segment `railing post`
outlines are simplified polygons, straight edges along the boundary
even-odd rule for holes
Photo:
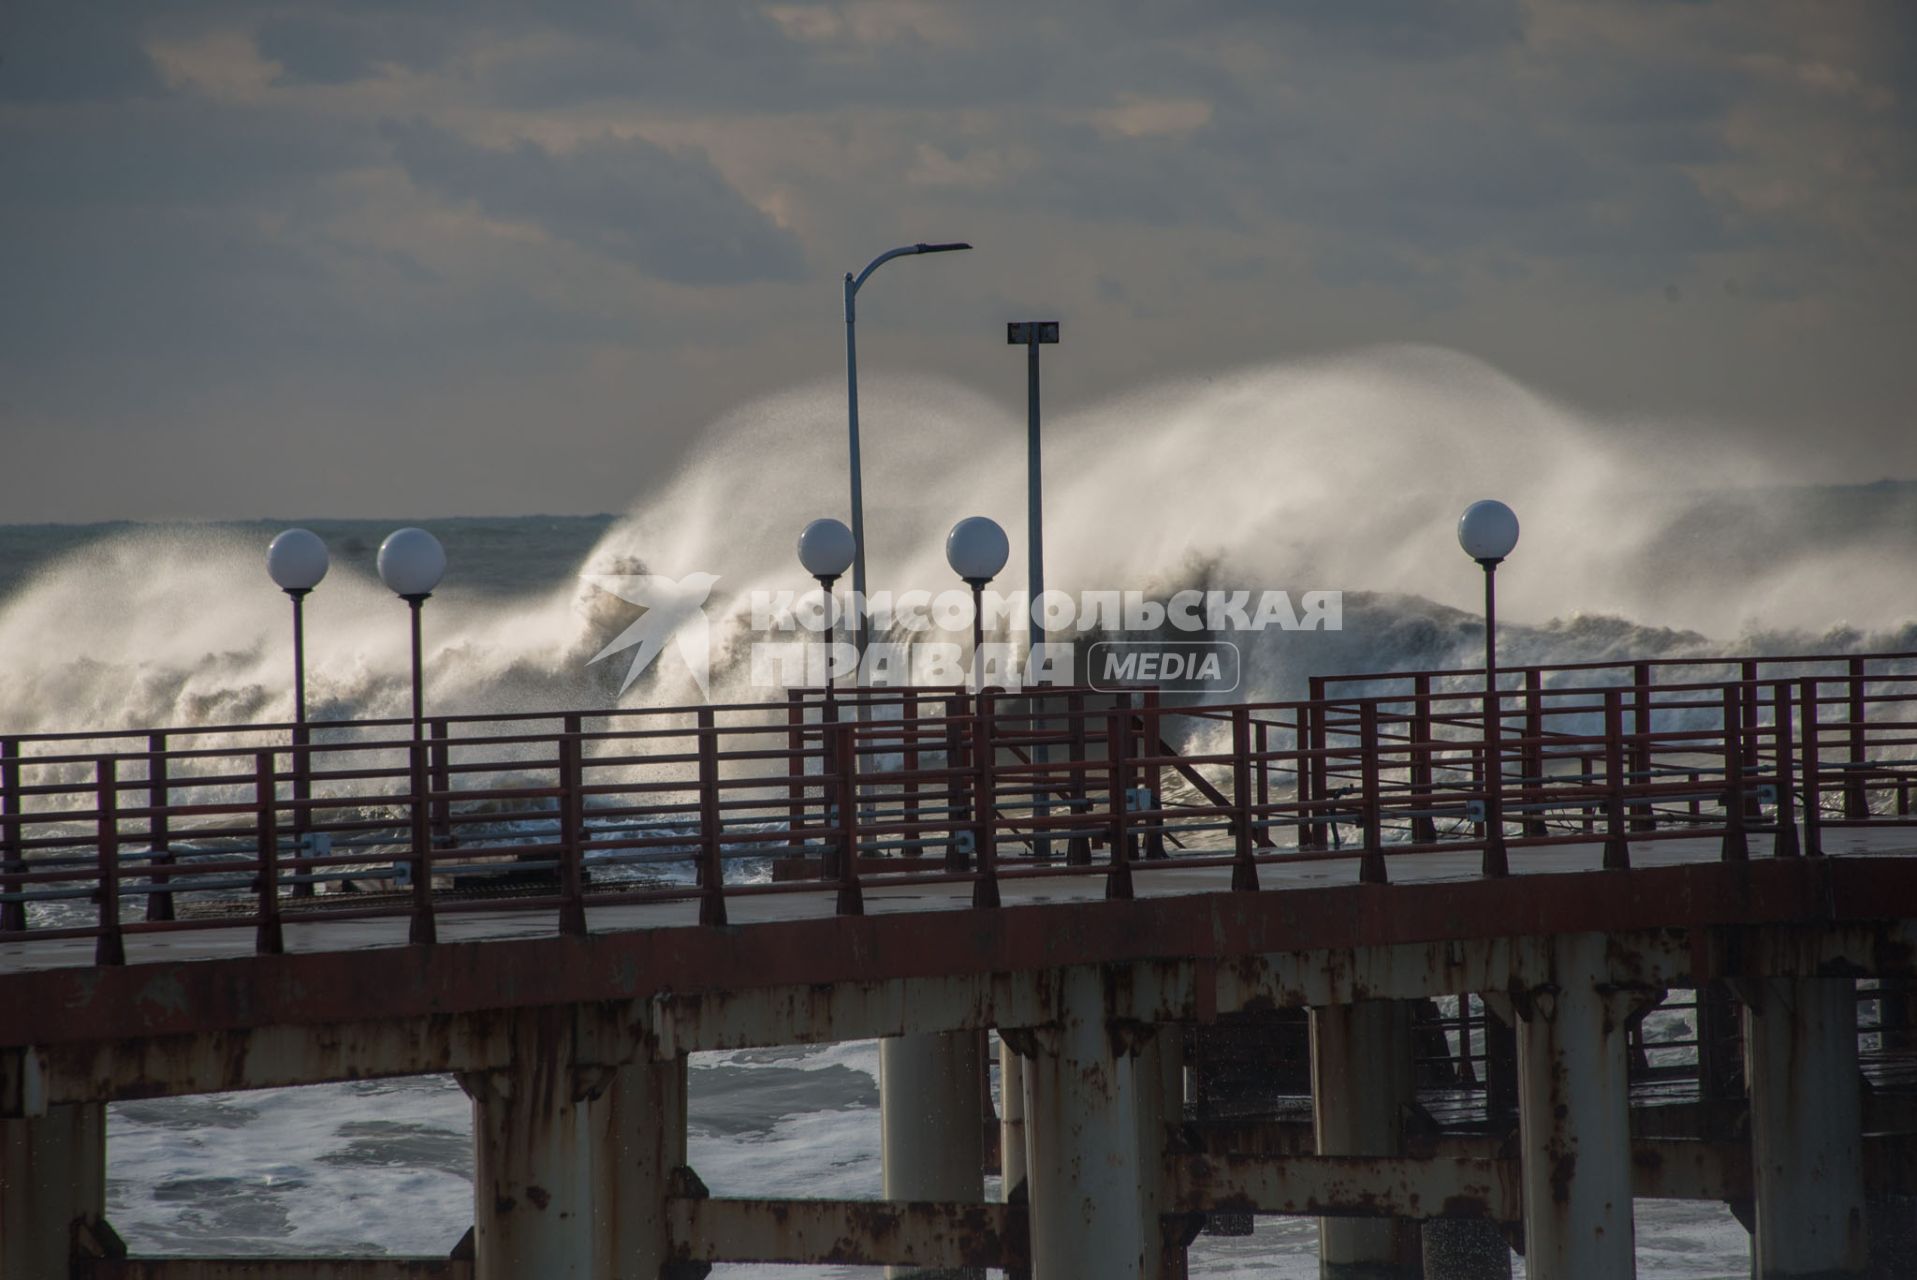
[[[946,866],[948,870],[960,871],[969,869],[970,861],[959,838],[961,830],[974,826],[975,816],[967,802],[967,794],[973,790],[977,762],[968,758],[976,735],[976,716],[967,711],[971,704],[962,695],[946,698],[944,706],[946,725],[946,804],[950,838],[947,848]],[[989,741],[983,744],[985,750],[991,750]]]
[[[1652,697],[1651,686],[1654,669],[1649,663],[1637,663],[1633,669],[1633,719],[1630,757],[1633,782],[1641,785],[1650,783],[1651,757]],[[1633,806],[1632,826],[1634,830],[1654,830],[1656,823],[1653,803],[1648,799],[1643,803]]]
[[[908,832],[903,839],[913,842],[921,842],[923,834],[919,827],[922,819],[921,784],[918,774],[920,769],[920,746],[919,704],[916,691],[909,687],[902,693],[902,765],[907,776],[903,784],[904,800],[904,818]]]
[[[788,833],[794,857],[803,849],[799,834],[806,822],[806,789],[807,761],[805,753],[805,707],[802,690],[789,690],[787,706],[787,813]]]
[[[1130,775],[1126,758],[1129,733],[1130,709],[1123,705],[1112,708],[1107,725],[1107,761],[1109,781],[1110,854],[1106,891],[1107,899],[1130,899],[1133,895],[1131,871],[1131,839],[1128,819]]]
[[[1629,844],[1626,829],[1624,795],[1629,784],[1625,774],[1624,759],[1622,696],[1618,690],[1609,689],[1604,696],[1605,750],[1607,792],[1606,799],[1606,836],[1603,855],[1603,867],[1608,870],[1627,870],[1630,866]]]
[[[25,884],[18,877],[26,871],[23,852],[24,832],[22,826],[19,744],[16,739],[0,739],[0,808],[4,808],[5,822],[0,828],[0,873],[0,890],[9,895],[5,901],[0,901],[0,932],[23,932],[27,927]]]
[[[1327,797],[1327,762],[1324,754],[1327,742],[1325,683],[1324,677],[1312,676],[1309,680],[1310,707],[1301,710],[1308,722],[1306,734],[1310,756],[1307,768],[1301,768],[1298,773],[1298,782],[1301,789],[1309,782],[1309,796],[1300,794],[1300,801],[1321,802]],[[1302,830],[1308,833],[1308,849],[1321,850],[1327,846],[1327,828],[1320,812],[1314,808],[1312,819]]]
[[[584,861],[586,834],[584,818],[582,717],[573,713],[562,718],[562,735],[558,741],[560,873],[558,877],[563,901],[560,908],[558,925],[561,935],[584,936],[587,932],[584,898]]]
[[[431,751],[431,776],[436,797],[432,804],[434,841],[437,846],[444,847],[454,844],[451,826],[450,770],[448,734],[449,725],[442,718],[430,721]]]
[[[1742,760],[1747,777],[1758,777],[1760,750],[1758,703],[1758,663],[1754,660],[1746,660],[1740,664],[1740,687]],[[1746,797],[1746,819],[1757,819],[1761,817],[1760,801],[1756,792],[1747,788]]]
[[[1799,700],[1803,821],[1803,835],[1802,854],[1807,857],[1821,856],[1821,801],[1820,774],[1819,683],[1815,678],[1805,677],[1799,683]]]
[[[1773,847],[1773,857],[1796,857],[1800,851],[1793,796],[1796,772],[1792,722],[1792,693],[1789,681],[1777,681],[1772,686],[1773,718],[1776,735],[1776,797],[1775,811],[1776,831]]]
[[[858,845],[856,780],[858,765],[856,734],[857,721],[833,726],[837,772],[834,780],[839,831],[839,887],[836,910],[840,915],[863,915],[863,903],[858,864]]]
[[[1067,865],[1089,865],[1092,860],[1090,837],[1085,833],[1083,824],[1088,820],[1090,806],[1088,801],[1086,775],[1088,752],[1088,738],[1086,724],[1086,702],[1083,693],[1074,693],[1069,696],[1068,711],[1071,728],[1070,756],[1072,762],[1071,811],[1074,816],[1073,833],[1067,841]]]
[[[293,725],[290,736],[292,750],[289,756],[292,810],[291,816],[292,850],[289,866],[295,878],[290,895],[297,898],[314,896],[316,890],[306,856],[307,842],[312,820],[310,808],[311,784],[310,728],[303,723]],[[165,763],[162,756],[159,767],[164,771]],[[149,904],[149,919],[156,918],[151,914],[152,908]]]
[[[995,749],[993,745],[992,719],[995,697],[989,689],[979,695],[974,723],[975,791],[974,810],[977,816],[975,850],[978,877],[974,885],[974,907],[999,907],[1000,895],[996,871]]]
[[[1360,883],[1387,883],[1387,869],[1382,848],[1382,831],[1379,758],[1381,744],[1379,735],[1377,701],[1367,697],[1360,704],[1360,771],[1362,791],[1362,817],[1363,851],[1359,876]]]
[[[409,931],[409,943],[420,945],[436,943],[436,928],[431,881],[431,821],[429,803],[427,743],[415,739],[408,748],[411,789],[411,835],[410,868],[412,910]]]
[[[1865,659],[1860,656],[1848,659],[1848,681],[1849,761],[1844,793],[1845,818],[1853,820],[1867,818],[1869,814],[1864,772],[1867,766],[1867,753],[1865,727],[1866,708],[1865,689]]]
[[[1270,831],[1270,739],[1268,722],[1260,719],[1254,726],[1256,753],[1255,769],[1256,783],[1256,800],[1261,824],[1257,828],[1255,834],[1256,843],[1263,848],[1275,848],[1275,842]]]
[[[96,761],[98,827],[97,832],[98,934],[95,965],[124,965],[126,961],[120,913],[120,870],[117,808],[118,802],[117,760],[110,756],[101,756]]]
[[[1544,784],[1543,712],[1542,703],[1542,671],[1535,666],[1524,669],[1526,745],[1520,754],[1524,775],[1521,792],[1529,802],[1523,828],[1525,835],[1539,837],[1549,834],[1538,804],[1543,800]]]
[[[1257,868],[1254,854],[1252,784],[1250,712],[1245,706],[1233,710],[1232,728],[1233,746],[1233,786],[1235,853],[1232,887],[1236,891],[1255,891],[1259,888]]]
[[[256,846],[258,856],[256,953],[264,955],[283,954],[284,947],[279,897],[278,826],[274,753],[270,749],[255,753],[255,786],[257,815]]]
[[[169,921],[175,918],[173,894],[170,889],[170,868],[174,861],[169,845],[170,838],[168,808],[170,797],[168,781],[167,734],[155,733],[148,737],[147,774],[147,806],[149,810],[148,837],[149,845],[148,878],[153,888],[146,900],[146,920],[151,921]]]
[[[718,756],[718,738],[713,710],[710,706],[698,708],[697,717],[698,784],[701,846],[701,887],[700,924],[705,925],[723,925],[727,923],[727,911],[724,897],[723,834]]]
[[[1744,861],[1749,857],[1745,813],[1745,793],[1741,724],[1741,696],[1739,684],[1728,684],[1722,690],[1722,715],[1724,739],[1722,760],[1725,778],[1724,804],[1726,823],[1721,856],[1724,861]]]
[[[1431,681],[1429,675],[1421,674],[1414,677],[1414,703],[1409,735],[1411,744],[1409,767],[1413,813],[1411,821],[1411,841],[1416,844],[1434,844],[1437,838],[1434,818],[1428,813],[1431,803],[1432,766],[1431,761]]]
[[[1163,811],[1163,765],[1157,761],[1162,754],[1161,716],[1158,690],[1151,689],[1142,693],[1140,710],[1140,736],[1143,758],[1152,761],[1140,768],[1140,779],[1149,794],[1151,808],[1156,811]],[[1167,857],[1164,832],[1164,819],[1162,814],[1152,822],[1144,837],[1144,857],[1151,860],[1160,860]]]

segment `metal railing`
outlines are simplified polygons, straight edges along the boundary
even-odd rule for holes
[[[405,916],[413,942],[434,942],[441,918],[469,912],[550,913],[555,931],[583,934],[594,911],[625,903],[696,902],[700,922],[724,924],[730,907],[756,895],[831,892],[836,912],[859,913],[871,889],[968,884],[975,907],[997,906],[1003,883],[1032,877],[1098,876],[1108,897],[1130,897],[1137,878],[1169,869],[1229,868],[1231,888],[1249,893],[1276,864],[1348,858],[1363,882],[1387,882],[1398,859],[1479,853],[1487,875],[1504,872],[1503,851],[1596,845],[1606,868],[1625,869],[1645,843],[1708,837],[1726,860],[1750,857],[1755,833],[1779,856],[1819,855],[1825,830],[1846,825],[1911,825],[1909,792],[1917,771],[1917,676],[1903,654],[1841,659],[1745,659],[1517,668],[1499,697],[1496,759],[1486,749],[1486,695],[1467,671],[1319,678],[1305,701],[1176,706],[1152,690],[972,694],[959,688],[796,692],[784,703],[391,720],[0,736],[0,941],[92,937],[98,963],[121,963],[129,935],[214,928],[252,927],[260,952],[283,949],[285,924]]]

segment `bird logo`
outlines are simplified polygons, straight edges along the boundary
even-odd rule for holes
[[[582,575],[583,579],[644,610],[639,617],[587,662],[589,666],[625,649],[637,646],[620,689],[622,695],[672,639],[704,696],[709,697],[710,624],[702,609],[719,575],[695,572],[677,580],[657,575]]]

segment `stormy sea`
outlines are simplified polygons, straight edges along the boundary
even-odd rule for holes
[[[1820,484],[1696,431],[1663,440],[1655,423],[1599,419],[1544,397],[1461,355],[1413,348],[1255,369],[1125,396],[1047,425],[1047,582],[1063,591],[1342,591],[1341,629],[1246,635],[1241,697],[1302,696],[1306,675],[1473,664],[1482,642],[1478,571],[1458,550],[1451,526],[1470,500],[1502,497],[1523,520],[1522,542],[1499,576],[1505,661],[1912,650],[1917,484]],[[406,614],[374,574],[374,552],[389,529],[419,523],[443,540],[451,567],[426,610],[426,698],[435,712],[496,712],[694,702],[701,694],[670,650],[623,693],[624,663],[589,661],[633,612],[589,575],[714,573],[712,698],[753,699],[751,593],[806,590],[792,541],[809,518],[843,514],[843,406],[824,385],[750,404],[706,432],[706,442],[619,515],[431,518],[454,498],[379,520],[287,511],[248,522],[0,526],[0,732],[281,721],[291,716],[289,613],[264,571],[264,547],[278,529],[302,524],[328,541],[333,569],[306,604],[310,715],[318,719],[404,714],[408,695]],[[136,1254],[436,1254],[449,1250],[471,1221],[470,1105],[450,1078],[425,1078],[126,1103],[109,1114],[110,1218]],[[868,1043],[696,1055],[691,1066],[691,1163],[717,1195],[876,1196],[879,1190],[876,1045]],[[950,587],[940,541],[954,519],[992,514],[1012,532],[1014,571],[1023,565],[1023,420],[1011,407],[945,383],[877,381],[869,393],[866,494],[872,585],[895,591]],[[1639,1203],[1639,1274],[1669,1278],[1747,1275],[1747,1236],[1721,1205]],[[1253,1236],[1202,1236],[1192,1251],[1194,1275],[1314,1277],[1316,1227],[1308,1220],[1261,1219]],[[724,1275],[838,1275],[840,1269],[728,1268]]]

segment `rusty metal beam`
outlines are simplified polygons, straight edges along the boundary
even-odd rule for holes
[[[1516,1221],[1522,1213],[1517,1161],[1468,1157],[1293,1156],[1277,1159],[1231,1155],[1213,1156],[1193,1155],[1172,1161],[1173,1200],[1179,1211],[1226,1211],[1305,1216],[1376,1216],[1423,1219],[1441,1216]]]
[[[1352,885],[1282,893],[1220,892],[1128,900],[1007,906],[995,912],[987,929],[971,911],[953,910],[783,921],[727,929],[688,926],[557,937],[0,974],[1,1047],[111,1040],[279,1025],[322,1024],[566,1003],[649,998],[655,994],[751,990],[771,974],[804,987],[868,981],[875,972],[901,981],[1181,958],[1199,967],[1248,956],[1413,943],[1460,943],[1599,930],[1622,933],[1719,926],[1801,925],[1823,930],[1856,923],[1876,930],[1847,961],[1857,971],[1897,977],[1917,973],[1917,946],[1910,923],[1877,925],[1908,899],[1908,869],[1896,858],[1804,858],[1646,868],[1624,875],[1593,873],[1397,885]],[[1693,946],[1694,967],[1709,970],[1712,948]],[[1203,989],[1195,996],[1200,1020],[1216,1010]]]
[[[674,1261],[722,1263],[891,1264],[937,1268],[1025,1266],[1027,1226],[1025,1207],[993,1203],[675,1198],[667,1203]]]
[[[467,1260],[426,1257],[401,1257],[354,1259],[273,1257],[225,1258],[166,1257],[162,1258],[87,1259],[76,1262],[74,1274],[78,1280],[472,1280],[473,1264]]]

